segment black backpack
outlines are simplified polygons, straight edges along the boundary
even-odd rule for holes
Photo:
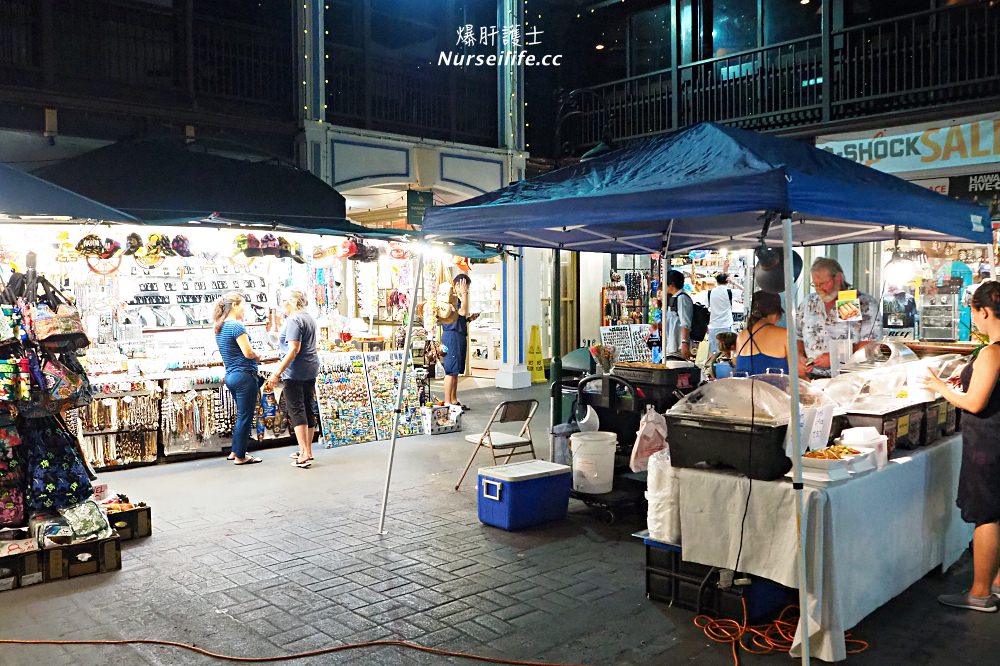
[[[704,340],[707,334],[710,317],[710,312],[708,307],[699,303],[695,303],[689,294],[682,292],[678,292],[678,294],[672,297],[670,308],[677,313],[677,299],[682,294],[692,300],[693,309],[691,325],[689,329],[689,336],[692,341],[700,342]]]

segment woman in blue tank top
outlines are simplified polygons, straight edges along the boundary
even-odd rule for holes
[[[735,372],[745,372],[750,375],[763,374],[770,370],[780,370],[789,374],[787,335],[786,329],[777,325],[783,314],[779,295],[758,291],[753,294],[746,327],[738,336],[736,347],[737,351],[735,368]]]

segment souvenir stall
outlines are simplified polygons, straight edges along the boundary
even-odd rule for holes
[[[0,250],[0,263],[19,262],[19,269],[4,276],[0,307],[0,591],[121,569],[120,540],[149,534],[148,507],[140,507],[94,483],[96,477],[85,462],[74,430],[82,426],[71,410],[93,404],[93,390],[79,359],[90,343],[82,321],[59,286],[37,272],[34,252],[17,257],[8,246]],[[0,165],[0,217],[8,231],[24,217],[36,220],[72,219],[88,216],[119,221],[130,220],[130,216]],[[141,532],[130,528],[138,513],[144,514]],[[22,235],[4,233],[4,244]]]
[[[969,301],[972,293],[984,279],[989,279],[1000,259],[997,240],[999,234],[994,230],[993,243],[984,245],[954,242],[897,240],[882,245],[882,288],[881,303],[884,330],[893,338],[920,343],[911,346],[918,351],[946,353],[953,347],[948,343],[956,343],[970,352],[977,342],[972,328]]]
[[[319,324],[319,345],[323,362],[318,405],[326,445],[385,439],[400,353],[391,351],[396,342],[371,335],[365,321],[349,312],[355,286],[364,293],[366,282],[346,280],[346,275],[381,263],[391,269],[393,316],[412,290],[412,252],[394,242],[287,234],[257,234],[194,225],[171,235],[129,225],[21,225],[24,234],[5,235],[0,244],[0,279],[5,280],[35,250],[38,272],[47,276],[78,307],[83,327],[93,342],[81,359],[99,399],[80,408],[73,428],[88,463],[100,471],[225,452],[235,419],[235,403],[223,383],[224,373],[211,325],[211,305],[226,291],[239,291],[248,304],[246,324],[252,347],[260,354],[263,377],[280,358],[276,340],[284,314],[279,305],[292,287],[310,293],[310,310]],[[266,393],[253,426],[258,445],[286,445],[290,438],[279,384],[273,394]],[[412,407],[401,434],[422,433],[420,407],[432,400],[426,380],[418,386],[410,372]],[[362,374],[362,395],[356,396],[338,369],[356,362]],[[354,412],[367,410],[367,418]]]
[[[817,411],[803,409],[813,398],[798,381],[785,378],[786,386],[771,386],[766,379],[723,379],[689,395],[668,412],[667,436],[673,457],[674,440],[685,441],[667,467],[680,477],[680,543],[655,543],[677,554],[669,558],[732,571],[798,588],[801,612],[792,651],[807,662],[810,652],[829,662],[846,658],[845,631],[936,566],[950,566],[967,543],[971,528],[962,524],[953,505],[961,441],[954,437],[896,458],[868,476],[830,487],[806,487],[803,456],[810,445]],[[785,292],[786,303],[795,304],[796,257],[792,246],[887,240],[895,236],[930,241],[991,243],[987,210],[955,201],[801,143],[705,122],[665,137],[657,137],[562,170],[454,205],[428,211],[424,233],[576,251],[685,253],[700,249],[755,249],[761,288]],[[898,445],[903,431],[922,444],[922,422],[906,411],[879,415],[883,434],[893,421]],[[741,474],[689,469],[684,463],[758,460],[758,450],[766,469],[748,468]],[[742,511],[721,516],[722,508],[745,503],[760,518],[741,527]],[[788,318],[790,367],[797,367],[795,321]],[[816,443],[819,460],[830,455],[821,430]],[[853,404],[860,428],[870,426],[861,406]],[[906,499],[887,497],[888,489],[906,486]],[[884,352],[865,352],[859,366],[883,357]],[[919,523],[927,515],[937,516],[934,524]],[[847,584],[848,571],[860,583]],[[570,227],[553,222],[572,218]],[[943,471],[929,480],[930,469]],[[895,538],[908,529],[909,538]]]
[[[752,253],[744,250],[692,250],[680,256],[673,256],[670,261],[671,268],[682,272],[685,276],[685,288],[695,301],[707,306],[708,292],[719,287],[715,276],[721,273],[729,275],[728,287],[732,292],[732,308],[735,327],[741,328],[747,304],[746,288],[749,283],[749,273],[754,263]]]

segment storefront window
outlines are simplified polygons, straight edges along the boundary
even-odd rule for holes
[[[821,30],[822,2],[818,0],[813,0],[804,4],[799,0],[763,0],[764,24],[764,38],[765,44],[775,44],[819,34]]]
[[[713,57],[721,57],[756,47],[758,23],[757,0],[717,0],[713,3],[712,30]]]
[[[668,68],[671,64],[670,15],[670,6],[666,5],[638,13],[630,17],[629,26],[629,75],[634,76]]]

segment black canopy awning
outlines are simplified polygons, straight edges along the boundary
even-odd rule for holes
[[[91,220],[125,222],[137,222],[132,216],[27,173],[18,170],[0,163],[0,219],[10,219],[27,222],[53,220]]]
[[[236,223],[270,227],[278,230],[338,234],[364,234],[365,228],[347,221],[345,199],[339,192],[309,172],[276,158],[242,159],[234,156],[232,147],[225,153],[219,146],[201,141],[188,144],[181,138],[147,138],[119,142],[78,156],[38,171],[40,177],[91,198],[115,207],[149,224],[185,224],[193,220],[221,224]]]

